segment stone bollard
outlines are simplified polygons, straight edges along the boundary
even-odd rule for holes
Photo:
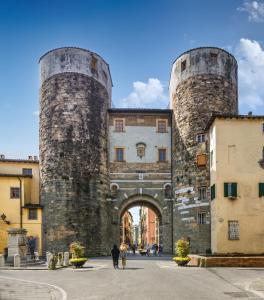
[[[46,254],[46,258],[47,266],[49,267],[51,265],[51,261],[53,256],[52,253],[48,252]]]
[[[20,268],[19,267],[21,266],[21,262],[20,255],[19,254],[15,254],[14,257],[14,267]]]
[[[4,255],[0,255],[0,267],[4,267],[5,265],[5,260]]]
[[[59,252],[58,255],[58,264],[59,266],[63,266],[64,261],[63,252]]]
[[[69,252],[64,252],[64,266],[69,266]]]
[[[34,252],[35,260],[38,261],[39,259],[39,253],[38,252]]]

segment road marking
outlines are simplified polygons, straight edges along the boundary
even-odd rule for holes
[[[60,292],[62,296],[62,300],[67,300],[67,295],[66,291],[61,288],[61,287],[54,285],[46,283],[35,281],[28,280],[15,278],[12,277],[0,276],[0,278],[4,279],[13,280],[21,281],[23,282],[36,284],[49,286],[53,288],[54,288]]]

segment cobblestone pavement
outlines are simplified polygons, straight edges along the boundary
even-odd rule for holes
[[[59,300],[64,298],[62,292],[55,287],[50,285],[45,284],[41,284],[36,282],[26,280],[10,278],[0,276],[0,300],[55,300]]]

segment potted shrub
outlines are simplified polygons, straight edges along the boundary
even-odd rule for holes
[[[84,257],[84,251],[85,247],[80,244],[82,243],[78,242],[74,242],[70,244],[70,252],[72,256],[71,260],[70,258],[70,263],[76,267],[77,268],[82,267],[85,263],[87,260],[88,259]]]
[[[183,239],[181,239],[176,242],[176,253],[179,255],[173,258],[173,259],[179,266],[183,266],[187,265],[190,260],[192,260],[188,257],[189,251],[189,242]]]

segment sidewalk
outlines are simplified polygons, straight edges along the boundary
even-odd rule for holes
[[[67,295],[64,295],[64,291],[59,288],[55,286],[43,283],[44,284],[32,281],[18,279],[5,277],[0,275],[0,299],[25,300],[37,300],[35,299],[42,300],[65,300]]]

